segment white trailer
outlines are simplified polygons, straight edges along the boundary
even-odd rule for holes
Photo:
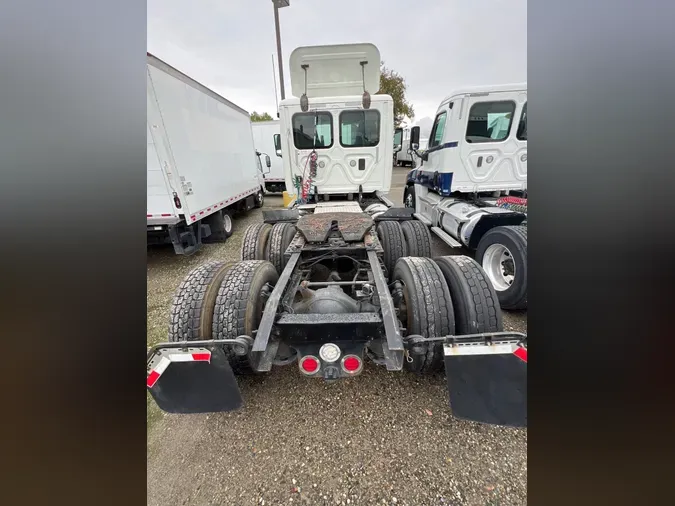
[[[280,120],[272,120],[274,121],[253,122],[252,127],[254,139],[254,143],[257,151],[264,155],[268,155],[275,152],[274,143],[274,135],[280,133]],[[285,189],[285,183],[283,162],[281,158],[274,156],[271,161],[271,166],[268,172],[264,173],[264,182],[265,190],[270,193],[282,193]]]
[[[425,153],[421,153],[421,166],[409,173],[404,194],[405,206],[414,208],[416,218],[430,227],[432,231],[452,247],[470,249],[486,272],[496,290],[501,306],[506,309],[525,309],[527,305],[527,84],[512,84],[486,87],[457,91],[443,100],[438,109]],[[419,126],[411,129],[411,142],[415,150],[419,144]]]
[[[371,94],[379,90],[380,68],[380,52],[373,44],[346,44],[340,45],[301,47],[294,50],[290,57],[290,66],[293,98],[284,99],[280,104],[280,134],[275,136],[275,149],[277,156],[282,156],[287,191],[297,195],[300,203],[321,198],[334,200],[341,197],[351,199],[356,195],[387,193],[390,188],[392,172],[393,142],[393,99],[387,95]]]
[[[172,243],[177,254],[191,254],[198,250],[203,242],[225,241],[232,233],[232,212],[262,206],[264,195],[261,163],[255,151],[249,113],[152,55],[147,54],[147,222],[148,244]],[[269,156],[265,162],[269,167]]]

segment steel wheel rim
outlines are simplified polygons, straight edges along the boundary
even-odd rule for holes
[[[224,226],[225,232],[229,234],[232,230],[232,220],[229,214],[224,213],[224,218],[223,216],[224,222]]]
[[[496,291],[504,291],[511,287],[515,279],[516,271],[515,263],[513,256],[508,248],[501,244],[492,244],[486,250],[482,262],[482,266]]]
[[[413,207],[413,197],[411,193],[409,191],[406,196],[405,205],[406,207],[411,208]]]
[[[261,204],[263,203],[264,196],[262,192],[263,191],[259,191],[257,195],[258,202]]]

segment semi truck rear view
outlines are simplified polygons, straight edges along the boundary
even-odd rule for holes
[[[147,220],[148,244],[172,243],[176,253],[188,255],[197,251],[203,242],[227,240],[233,229],[232,216],[233,212],[262,206],[264,197],[262,165],[254,146],[249,114],[244,110],[149,53],[147,59]],[[265,165],[270,167],[270,159],[266,156]]]
[[[243,237],[240,262],[212,261],[193,270],[181,283],[172,307],[168,341],[154,346],[147,355],[147,388],[159,407],[167,412],[192,413],[231,411],[244,405],[236,376],[267,373],[274,367],[294,366],[301,379],[330,381],[357,380],[371,363],[393,372],[432,374],[445,371],[450,406],[455,417],[489,424],[527,426],[527,346],[525,334],[504,331],[497,296],[477,261],[464,256],[432,257],[431,235],[426,225],[413,218],[413,209],[395,208],[382,192],[390,190],[393,152],[393,101],[389,95],[370,95],[379,89],[380,52],[372,43],[297,48],[290,57],[293,97],[281,102],[281,134],[276,134],[275,149],[284,161],[287,188],[296,187],[296,203],[289,209],[263,210],[263,222],[250,225]],[[373,380],[366,374],[360,380]]]

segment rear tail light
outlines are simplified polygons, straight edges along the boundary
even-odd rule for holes
[[[317,357],[309,355],[302,357],[299,363],[299,367],[301,372],[307,375],[312,375],[318,372],[320,367],[320,363]]]
[[[342,360],[341,364],[344,371],[348,374],[353,375],[362,371],[363,363],[360,357],[356,355],[346,355]]]

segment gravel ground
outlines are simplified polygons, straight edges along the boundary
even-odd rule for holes
[[[444,376],[419,377],[408,373],[390,373],[369,363],[360,377],[328,384],[320,380],[303,378],[294,367],[277,368],[265,376],[241,379],[240,385],[246,406],[238,412],[206,415],[166,415],[148,398],[147,500],[149,505],[188,504],[252,505],[301,504],[318,505],[331,504],[368,505],[373,504],[430,505],[526,505],[527,467],[527,430],[492,427],[458,420],[450,415]],[[194,267],[210,259],[238,259],[244,229],[262,218],[259,209],[235,218],[235,234],[223,244],[207,245],[194,257],[175,257],[172,247],[148,249],[148,345],[165,340],[172,295],[185,275]],[[526,312],[504,313],[505,329],[527,331]],[[390,199],[401,203],[402,185],[407,169],[395,168]],[[434,236],[434,255],[450,254],[448,248]],[[266,207],[282,207],[281,197],[267,197]]]

